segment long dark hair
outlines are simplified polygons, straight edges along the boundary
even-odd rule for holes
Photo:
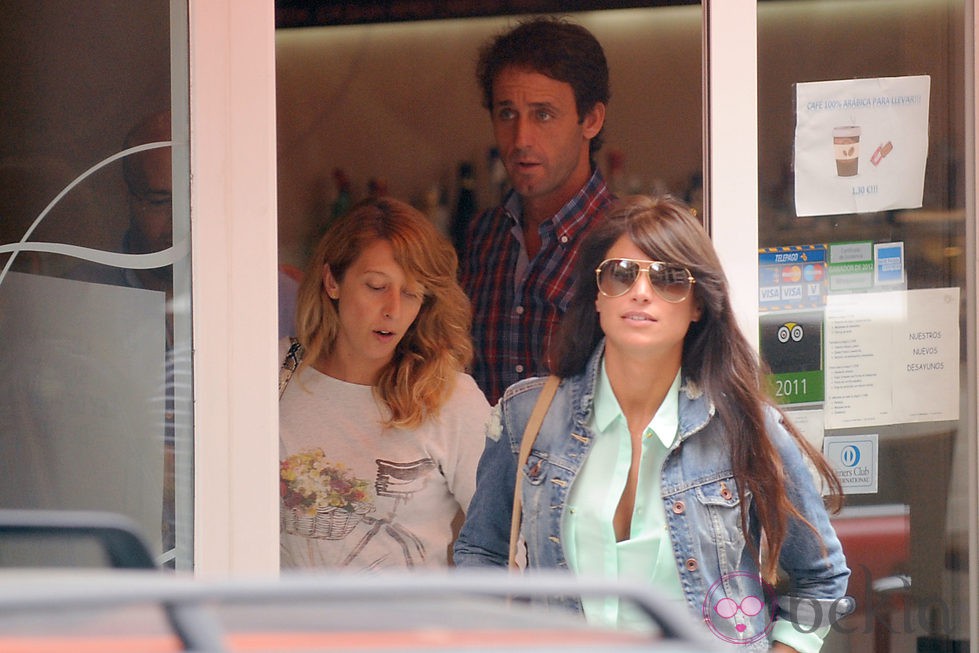
[[[779,456],[765,429],[765,406],[776,406],[766,381],[766,367],[739,328],[730,301],[727,280],[707,232],[685,204],[671,197],[629,196],[618,200],[604,219],[588,233],[581,246],[576,273],[576,290],[550,349],[551,370],[563,379],[583,372],[595,348],[603,337],[595,305],[598,289],[594,271],[617,240],[625,235],[651,259],[684,265],[696,280],[692,297],[701,306],[701,318],[690,325],[683,344],[682,369],[686,377],[695,382],[712,402],[730,440],[732,464],[742,505],[746,505],[746,491],[760,499],[752,504],[769,550],[761,570],[769,581],[775,578],[780,551],[790,518],[796,518],[812,527],[789,500]],[[785,425],[805,454],[810,458],[829,490],[832,509],[840,509],[842,490],[833,469],[783,413]],[[746,511],[741,512],[741,526],[747,541],[754,541],[749,535]]]

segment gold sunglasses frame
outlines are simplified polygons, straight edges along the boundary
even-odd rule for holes
[[[611,298],[621,297],[630,291],[640,277],[638,273],[632,283],[621,293],[612,295],[602,290],[601,273],[606,264],[614,262],[630,262],[639,265],[640,273],[645,272],[650,285],[659,297],[669,303],[681,303],[689,297],[696,280],[685,266],[680,266],[663,261],[645,260],[622,257],[616,257],[603,260],[595,270],[596,278],[596,284],[600,293],[605,296]],[[687,291],[681,299],[672,299],[665,296],[650,275],[653,266],[656,265],[669,266],[681,268],[686,273],[688,282]]]

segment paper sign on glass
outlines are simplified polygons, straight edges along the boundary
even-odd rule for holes
[[[796,212],[798,216],[829,215],[870,212],[921,207],[928,145],[928,125],[930,76],[897,77],[801,83],[796,85],[796,126],[794,159]]]
[[[960,377],[959,288],[936,288],[899,291],[828,295],[825,313],[825,427],[832,429],[959,419]]]

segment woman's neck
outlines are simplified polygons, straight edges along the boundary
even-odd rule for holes
[[[638,358],[613,349],[605,349],[605,370],[614,394],[627,421],[630,431],[645,429],[656,413],[670,389],[680,368],[681,356],[676,354]]]
[[[318,372],[335,379],[348,383],[359,385],[371,386],[375,385],[380,369],[375,370],[366,368],[361,361],[357,363],[348,360],[335,348],[331,353],[322,353],[312,365]]]

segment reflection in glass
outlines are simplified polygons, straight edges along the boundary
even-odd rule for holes
[[[188,510],[175,510],[176,486],[192,483],[188,464],[174,465],[174,452],[190,448],[189,274],[173,272],[189,268],[187,180],[175,185],[172,170],[186,170],[187,142],[171,138],[170,3],[161,0],[136,4],[97,2],[70,8],[59,3],[31,4],[18,0],[0,6],[0,65],[16,72],[0,90],[0,346],[0,421],[5,427],[0,443],[0,507],[103,510],[123,513],[137,522],[162,565],[190,567],[189,545],[192,520]]]

